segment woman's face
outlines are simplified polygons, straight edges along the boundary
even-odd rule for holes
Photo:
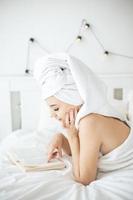
[[[48,98],[47,97],[46,101],[49,107],[50,107],[51,117],[55,117],[56,119],[61,121],[64,122],[65,120],[65,116],[67,112],[68,112],[72,109],[76,109],[77,111],[78,112],[80,108],[80,106],[76,106],[69,104],[63,102],[56,98],[57,97],[52,96]]]

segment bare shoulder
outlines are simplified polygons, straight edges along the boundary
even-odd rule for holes
[[[97,144],[101,144],[100,147],[102,153],[105,154],[111,151],[118,146],[123,143],[128,136],[130,131],[129,127],[123,122],[121,120],[111,117],[109,117],[97,114],[91,114],[86,116],[80,120],[79,129],[79,135],[80,139],[85,140],[89,139],[92,141],[96,140]]]
[[[104,125],[104,116],[97,114],[94,113],[90,114],[81,119],[79,125],[79,137],[90,138],[96,140],[100,142],[101,140],[101,127],[103,123]]]
[[[87,115],[80,120],[79,126],[80,128],[87,127],[91,127],[97,129],[95,128],[99,128],[99,126],[100,126],[104,123],[105,119],[105,117],[99,114],[94,113],[90,113],[92,114]]]

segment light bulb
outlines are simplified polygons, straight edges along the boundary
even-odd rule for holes
[[[34,38],[30,38],[29,40],[30,42],[34,42],[36,40]]]
[[[29,74],[30,72],[29,68],[28,70],[27,68],[25,71],[26,74]]]
[[[107,51],[105,50],[103,54],[101,56],[101,60],[104,61],[106,60],[109,55],[109,51]]]
[[[109,52],[108,51],[104,51],[104,55],[107,56],[109,55]]]
[[[90,26],[90,24],[86,23],[85,22],[85,27],[87,30]]]
[[[78,35],[76,39],[76,41],[81,41],[82,40],[82,36]]]

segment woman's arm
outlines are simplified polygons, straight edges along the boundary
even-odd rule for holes
[[[63,141],[62,148],[64,152],[65,153],[69,155],[70,157],[72,155],[71,152],[70,146],[67,138],[63,135]]]
[[[55,134],[49,144],[48,149],[48,161],[49,161],[54,158],[58,157],[62,157],[62,150],[65,151],[63,152],[69,155],[71,155],[71,152],[69,144],[67,139],[62,133],[58,133],[56,134]]]
[[[94,180],[95,180],[96,176],[97,168],[97,163],[99,155],[99,151],[101,144],[101,139],[98,128],[97,127],[98,120],[97,117],[93,116],[93,114],[90,115],[84,118],[80,121],[79,134],[73,132],[73,134],[71,129],[68,130],[68,139],[70,146],[72,154],[73,167],[73,171],[75,180],[85,185],[87,185]]]

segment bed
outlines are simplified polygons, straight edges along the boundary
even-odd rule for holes
[[[68,200],[66,199],[75,200],[85,200],[92,199],[90,200],[107,199],[125,199],[125,193],[127,193],[129,188],[132,188],[133,185],[131,185],[130,180],[133,179],[129,172],[125,172],[125,176],[130,176],[128,188],[116,188],[116,193],[112,193],[111,188],[106,184],[108,179],[111,181],[114,177],[116,181],[118,177],[116,174],[110,174],[110,177],[106,176],[99,180],[94,181],[90,185],[86,186],[76,182],[73,179],[71,157],[65,155],[63,159],[66,165],[66,168],[61,170],[54,170],[38,172],[23,172],[18,168],[10,163],[6,155],[6,152],[13,148],[18,149],[22,147],[24,148],[29,147],[38,149],[41,148],[47,149],[49,143],[52,137],[56,133],[54,132],[63,131],[59,123],[53,119],[49,119],[48,111],[45,105],[38,98],[37,102],[41,103],[41,108],[40,119],[37,124],[37,127],[32,128],[30,127],[23,126],[19,129],[15,128],[18,126],[16,121],[14,124],[12,120],[13,131],[2,140],[0,146],[0,199],[3,200],[31,200],[29,199],[36,200]],[[117,107],[120,112],[124,112],[132,123],[133,103],[133,94],[131,86],[131,83],[133,79],[129,80],[129,77],[119,75],[119,82],[118,80],[118,76],[102,76],[103,79],[108,82],[109,86],[108,92],[109,92],[108,96],[113,105]],[[25,89],[20,87],[16,89],[16,84],[12,84],[11,91],[18,91],[22,92]],[[133,199],[133,193],[129,193],[128,198],[129,200]],[[12,100],[18,101],[17,97],[12,96]],[[121,81],[126,78],[129,83]],[[31,90],[32,95],[33,93],[33,86]],[[22,105],[20,109],[25,109]],[[16,112],[13,108],[11,112]],[[16,114],[12,113],[12,118]],[[24,114],[26,112],[21,110]],[[23,121],[21,124],[25,124]],[[35,92],[34,95],[38,93]],[[21,99],[23,96],[21,94]],[[26,111],[28,107],[27,105]]]

